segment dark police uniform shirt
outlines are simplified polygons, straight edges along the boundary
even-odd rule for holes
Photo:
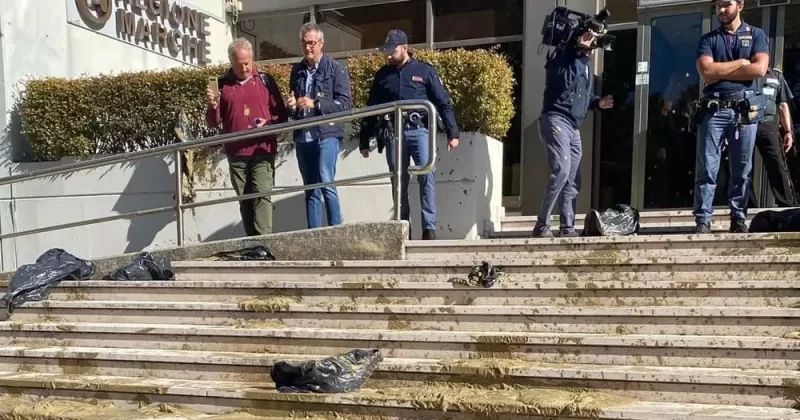
[[[542,114],[555,113],[568,119],[574,128],[578,129],[585,119],[587,113],[590,108],[594,109],[599,98],[593,94],[593,76],[590,66],[590,57],[576,48],[568,48],[557,53],[552,59],[548,60],[545,66],[546,72],[546,81]]]
[[[765,122],[770,122],[775,121],[778,113],[778,105],[784,103],[789,103],[793,100],[793,96],[787,83],[782,73],[776,69],[769,69],[766,76],[756,80],[756,90],[762,92],[767,99],[765,111]]]
[[[721,26],[717,29],[706,34],[700,40],[698,45],[697,58],[704,56],[711,56],[715,63],[728,62],[744,59],[752,59],[756,54],[761,53],[769,54],[769,50],[767,37],[763,30],[742,22],[736,33],[730,34]],[[723,97],[727,94],[741,93],[747,90],[755,89],[755,81],[738,81],[723,80],[704,87],[704,94],[719,94]]]
[[[448,138],[456,138],[460,136],[452,106],[451,100],[433,66],[412,57],[402,68],[392,65],[385,65],[375,75],[369,94],[367,105],[371,106],[401,100],[426,99],[431,101],[436,107],[442,118]],[[374,135],[375,125],[377,118],[371,118],[368,127],[362,126],[361,135],[361,149],[369,149],[369,139]],[[422,111],[423,118],[427,118],[426,113]]]

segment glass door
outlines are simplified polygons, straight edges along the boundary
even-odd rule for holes
[[[700,81],[695,65],[697,46],[702,35],[708,31],[709,10],[703,6],[690,9],[670,10],[642,14],[640,24],[644,25],[641,57],[637,66],[637,84],[639,104],[637,123],[637,137],[635,143],[633,201],[642,209],[688,209],[693,207],[697,140],[696,131],[692,129],[687,111],[689,103],[699,97]]]

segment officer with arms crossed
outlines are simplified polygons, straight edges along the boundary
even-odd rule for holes
[[[766,103],[764,120],[757,126],[756,145],[764,161],[773,194],[779,207],[794,207],[796,203],[796,197],[794,187],[788,167],[786,153],[793,147],[793,127],[790,106],[793,96],[781,71],[777,69],[769,69],[767,75],[756,80],[757,90],[765,95]]]
[[[757,91],[755,80],[766,75],[770,60],[766,34],[761,30],[742,21],[741,16],[745,0],[715,0],[720,28],[704,35],[699,42],[698,50],[697,69],[705,85],[699,108],[699,125],[698,171],[696,179],[695,203],[696,233],[701,234],[710,233],[710,223],[713,213],[712,208],[720,162],[722,139],[727,139],[729,143],[729,159],[731,179],[728,193],[732,233],[748,233],[746,219],[749,182],[757,125],[762,120],[766,101],[761,93]]]
[[[581,184],[580,166],[582,155],[582,146],[580,128],[589,110],[608,109],[613,107],[614,101],[611,96],[600,98],[593,94],[593,74],[590,67],[590,55],[596,46],[598,34],[590,29],[579,36],[575,43],[557,51],[546,63],[546,82],[542,114],[540,118],[540,137],[545,144],[550,170],[549,181],[533,233],[533,237],[552,237],[549,222],[556,200],[560,198],[560,235],[566,237],[578,236],[574,228],[576,203]]]
[[[436,107],[443,120],[448,139],[448,150],[454,150],[459,145],[459,133],[449,96],[445,90],[437,73],[431,65],[410,56],[407,36],[402,30],[389,30],[385,44],[381,49],[387,56],[388,63],[376,73],[369,94],[367,105],[371,106],[400,100],[429,99]],[[401,218],[408,221],[410,213],[408,192],[410,157],[418,166],[427,163],[429,156],[428,144],[430,135],[437,135],[427,131],[427,112],[411,112],[404,118],[402,151]],[[422,218],[422,240],[436,240],[436,198],[434,173],[418,176]],[[360,149],[363,156],[368,158],[370,151],[370,139],[376,136],[381,122],[380,117],[362,119],[360,138]],[[379,138],[379,152],[384,140],[386,149],[386,157],[389,168],[393,172],[395,163],[394,150],[389,140]]]

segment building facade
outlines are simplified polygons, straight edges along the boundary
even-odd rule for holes
[[[246,2],[237,24],[238,35],[249,37],[258,48],[257,57],[264,62],[294,62],[300,57],[296,28],[313,18],[326,32],[326,47],[331,56],[342,57],[373,52],[390,28],[404,29],[415,46],[441,49],[498,47],[509,59],[518,81],[515,93],[517,114],[504,141],[503,188],[507,209],[535,215],[547,180],[547,159],[537,131],[544,83],[544,57],[540,48],[542,22],[556,4],[584,13],[594,13],[607,6],[611,11],[610,30],[617,37],[615,50],[594,54],[598,93],[615,95],[615,110],[590,115],[582,129],[584,145],[583,187],[579,200],[579,211],[607,207],[617,203],[629,203],[643,210],[692,208],[696,136],[683,112],[687,103],[697,97],[701,83],[694,66],[697,40],[718,23],[714,10],[707,0],[474,0],[469,2],[454,0],[326,0]],[[763,28],[769,34],[774,66],[782,67],[795,89],[800,89],[800,0],[769,1],[747,0],[744,21]],[[756,194],[764,206],[772,204],[759,156],[754,172]],[[723,172],[716,204],[726,204]]]

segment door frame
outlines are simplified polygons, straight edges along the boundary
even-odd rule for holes
[[[649,83],[637,85],[635,89],[635,100],[634,135],[632,153],[632,163],[631,202],[633,207],[645,210],[644,205],[646,174],[647,131],[649,123]],[[706,4],[696,4],[650,9],[640,9],[638,15],[639,33],[637,57],[637,63],[648,62],[648,78],[650,73],[651,53],[651,43],[652,29],[650,23],[653,18],[685,14],[695,14],[700,13],[702,17],[702,33],[704,34],[710,31],[711,25],[711,8]],[[674,210],[669,208],[647,209],[647,211],[655,211]],[[700,88],[702,89],[702,80]]]

